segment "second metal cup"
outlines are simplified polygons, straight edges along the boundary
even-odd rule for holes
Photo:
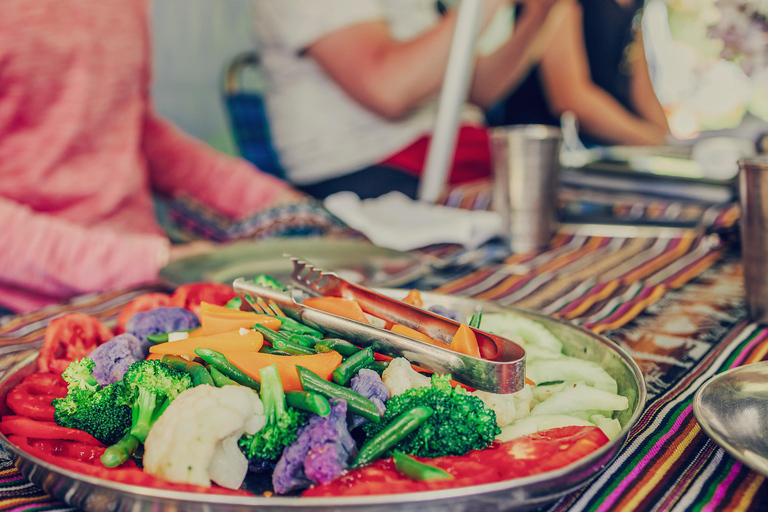
[[[505,232],[509,238],[510,247],[513,252],[524,252],[546,247],[554,234],[557,225],[556,208],[556,194],[559,178],[559,154],[562,138],[560,130],[554,127],[541,125],[523,125],[492,129],[490,135],[494,174],[493,204],[495,210],[501,214]]]

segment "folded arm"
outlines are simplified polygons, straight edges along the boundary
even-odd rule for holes
[[[53,216],[37,213],[27,207],[0,197],[0,222],[4,227],[0,232],[0,280],[5,285],[29,290],[55,298],[68,298],[77,294],[102,291],[155,281],[161,266],[167,260],[169,242],[164,237],[157,235],[119,234],[107,229],[83,227]]]
[[[442,84],[450,52],[451,41],[456,23],[457,11],[453,8],[433,27],[413,39],[402,41],[394,39],[387,23],[383,21],[374,21],[352,25],[323,36],[309,45],[305,50],[345,92],[365,107],[386,118],[395,119],[404,115],[420,103],[438,92]],[[539,11],[540,15],[527,17],[521,29],[515,32],[505,44],[493,54],[479,59],[473,82],[481,85],[472,87],[471,100],[488,104],[510,89],[521,76],[529,62],[529,49],[547,14]],[[500,5],[509,0],[486,0],[481,22],[482,29],[488,24]],[[542,0],[542,4],[552,4],[551,0]]]
[[[583,38],[581,9],[574,3],[569,3],[571,10],[570,14],[564,18],[557,32],[558,37],[550,43],[544,54],[540,67],[543,85],[550,108],[557,116],[568,110],[574,112],[582,128],[591,135],[612,143],[642,145],[662,144],[665,140],[666,130],[628,111],[618,101],[592,81]]]

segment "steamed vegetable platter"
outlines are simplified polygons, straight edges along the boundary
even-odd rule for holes
[[[341,339],[330,338],[285,316],[241,311],[239,300],[226,285],[198,283],[181,287],[172,295],[154,293],[138,297],[122,310],[114,333],[94,317],[74,313],[54,320],[48,326],[36,373],[29,375],[7,393],[7,405],[15,414],[2,417],[0,430],[15,446],[49,463],[84,474],[137,485],[198,492],[247,494],[241,487],[248,473],[260,473],[272,486],[264,495],[336,496],[390,494],[468,486],[539,474],[566,466],[605,445],[623,429],[616,416],[628,407],[628,398],[617,394],[617,383],[599,364],[563,355],[561,341],[537,321],[512,313],[488,313],[467,319],[459,312],[437,306],[431,311],[514,340],[526,347],[527,384],[519,393],[500,395],[474,390],[451,380],[451,375],[432,375],[402,358],[390,359]],[[429,343],[439,343],[403,326],[389,325],[364,313],[356,303],[341,298],[308,298],[305,304],[362,322],[371,323]],[[480,355],[471,329],[460,328],[449,348],[467,354]],[[414,290],[402,300],[421,307],[420,294]],[[280,286],[265,276],[257,277],[258,284]]]

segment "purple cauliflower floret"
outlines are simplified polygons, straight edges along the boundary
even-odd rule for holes
[[[88,358],[94,361],[94,368],[92,374],[98,383],[103,387],[121,380],[129,366],[139,360],[143,360],[146,356],[142,348],[141,342],[133,334],[125,333],[113,338],[109,341],[101,345],[89,354]]]
[[[195,314],[183,308],[173,307],[163,307],[154,309],[149,311],[136,313],[129,321],[126,326],[126,332],[134,335],[140,340],[142,348],[145,354],[149,352],[149,347],[153,344],[147,340],[147,335],[154,334],[162,334],[171,332],[184,331],[200,327],[200,322]]]
[[[429,311],[461,323],[467,323],[466,317],[462,312],[455,310],[449,309],[440,305],[436,305],[429,308]]]
[[[357,453],[356,445],[347,428],[346,422],[347,404],[343,398],[330,399],[331,413],[325,417],[311,415],[307,424],[300,429],[296,440],[285,449],[274,470],[272,479],[274,490],[279,494],[284,494],[305,489],[312,485],[328,482],[340,474],[347,468],[351,460]]]
[[[385,403],[390,397],[389,391],[378,373],[370,369],[362,368],[351,380],[351,389],[361,395],[371,400],[374,404],[381,417],[387,409]],[[348,422],[350,431],[370,421],[357,414],[350,413]]]

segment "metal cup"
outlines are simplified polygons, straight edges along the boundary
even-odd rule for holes
[[[741,212],[740,231],[747,304],[751,318],[757,322],[768,323],[768,155],[739,160],[739,183]]]
[[[559,154],[562,138],[560,130],[554,127],[541,125],[522,125],[491,129],[490,141],[494,172],[493,206],[500,213],[510,248],[513,252],[525,252],[546,247],[557,229],[556,205],[555,205],[559,171]]]

